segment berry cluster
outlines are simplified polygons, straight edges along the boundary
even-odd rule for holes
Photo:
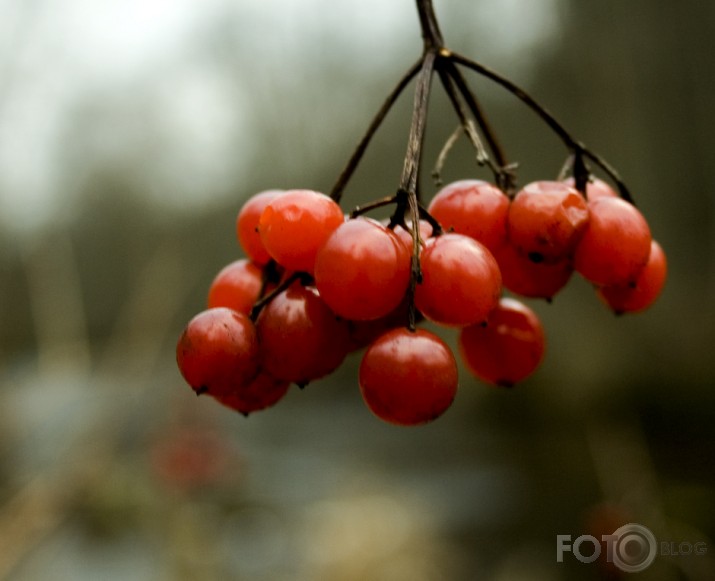
[[[400,425],[420,424],[438,417],[450,406],[457,390],[457,363],[449,347],[436,333],[409,324],[424,318],[440,326],[458,329],[459,350],[465,365],[478,378],[493,385],[510,386],[532,374],[544,354],[544,333],[537,315],[521,301],[503,295],[503,288],[523,297],[551,299],[568,281],[575,270],[597,286],[599,295],[616,312],[640,311],[656,300],[665,280],[665,258],[640,212],[599,179],[588,183],[585,197],[566,181],[531,182],[511,198],[497,187],[481,180],[462,180],[446,186],[435,195],[415,230],[408,221],[395,216],[386,224],[360,215],[346,218],[335,200],[311,190],[265,191],[250,198],[237,215],[237,237],[248,258],[234,261],[218,273],[208,291],[208,309],[194,317],[182,334],[177,347],[178,366],[196,393],[206,393],[244,414],[274,405],[292,384],[303,385],[334,372],[349,353],[365,348],[359,371],[360,390],[367,405],[379,418]],[[412,286],[414,241],[418,244],[420,276]]]
[[[483,65],[448,50],[444,45],[430,0],[416,0],[424,43],[423,55],[399,82],[373,120],[329,195],[303,189],[265,191],[251,197],[237,214],[237,238],[247,257],[227,265],[215,278],[208,292],[208,309],[192,318],[176,345],[180,372],[197,394],[206,393],[227,406],[245,414],[276,404],[293,384],[303,386],[336,370],[350,353],[364,349],[359,370],[359,388],[368,407],[382,420],[401,425],[422,424],[438,417],[452,404],[458,385],[457,361],[449,346],[437,333],[417,326],[422,320],[457,330],[459,350],[465,367],[478,378],[496,386],[511,386],[532,374],[544,356],[544,331],[536,314],[514,296],[551,301],[576,272],[595,286],[599,296],[615,313],[638,312],[650,306],[660,294],[666,275],[666,258],[617,173],[607,162],[569,134],[558,121],[521,88]],[[554,130],[570,151],[567,166],[555,181],[535,181],[517,191],[515,169],[505,155],[460,67],[485,76],[516,96]],[[357,207],[346,217],[339,204],[343,191],[380,124],[405,86],[417,77],[413,113],[401,178],[395,195]],[[437,161],[436,178],[454,139],[463,132],[475,148],[477,163],[492,170],[494,181],[465,180],[446,185],[424,206],[418,194],[431,80],[436,73],[459,119],[458,131],[449,139]],[[369,211],[393,205],[389,219],[380,221],[365,217]],[[599,165],[617,189],[592,175],[586,161]]]

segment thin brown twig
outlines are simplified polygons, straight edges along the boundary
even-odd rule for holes
[[[510,167],[507,157],[479,102],[474,92],[469,86],[466,80],[459,69],[451,61],[447,60],[444,63],[444,70],[454,82],[457,88],[464,98],[465,102],[486,140],[490,150],[497,164],[501,168],[506,168]]]
[[[443,183],[441,176],[443,168],[446,162],[447,157],[462,133],[463,133],[463,129],[460,123],[450,135],[445,142],[445,143],[439,153],[433,170],[431,174],[436,187],[440,187]]]
[[[423,60],[419,59],[402,77],[385,100],[383,104],[374,117],[332,189],[330,195],[332,199],[339,203],[345,188],[358,166],[371,140],[377,131],[404,89],[419,71]]]
[[[478,62],[443,48],[440,52],[441,57],[470,69],[490,79],[504,88],[523,102],[542,119],[575,155],[581,155],[591,160],[605,171],[617,185],[621,196],[631,203],[635,203],[627,187],[616,170],[602,157],[589,149],[584,143],[574,138],[554,116],[523,89],[502,75]]]
[[[479,165],[485,165],[490,168],[496,181],[501,185],[502,169],[496,165],[492,161],[487,152],[476,129],[474,121],[468,117],[468,114],[460,100],[451,78],[444,71],[440,70],[439,73],[442,84],[460,121],[460,123],[463,129],[476,151],[476,160]]]

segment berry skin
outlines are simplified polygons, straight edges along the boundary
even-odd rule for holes
[[[460,331],[459,340],[460,353],[468,369],[477,377],[488,383],[503,387],[510,387],[532,374],[539,365],[543,357],[545,345],[545,339],[542,326],[536,314],[524,304],[514,299],[502,298],[498,306],[491,314],[486,325],[477,325],[465,328]]]
[[[571,256],[576,245],[589,223],[589,210],[586,202],[579,192],[562,182],[539,181],[530,183],[517,193],[510,206],[508,217],[508,239],[522,253],[535,262],[557,262]]]
[[[350,320],[372,320],[385,316],[395,309],[403,299],[409,283],[411,259],[410,252],[395,233],[372,219],[358,218],[344,223],[337,228],[318,251],[315,264],[315,282],[321,297],[336,314]]]
[[[377,416],[387,422],[404,426],[421,424],[434,420],[447,410],[455,397],[458,385],[458,373],[455,359],[449,348],[439,337],[428,331],[421,329],[411,332],[404,327],[387,332],[370,345],[363,356],[359,370],[359,381],[361,393],[369,409]]]
[[[305,288],[297,282],[276,296],[261,312],[256,322],[260,346],[262,368],[275,378],[303,385],[312,380],[320,378],[334,371],[340,365],[350,349],[349,335],[347,323],[336,316],[321,299],[317,290],[313,288]]]
[[[446,326],[464,326],[483,322],[498,302],[501,290],[501,275],[496,260],[486,247],[469,237],[459,234],[449,233],[428,240],[421,254],[422,283],[415,286],[415,304],[427,319]]]
[[[239,259],[224,267],[216,276],[210,286],[208,294],[208,308],[221,307],[226,307],[238,312],[248,315],[253,305],[259,297],[262,285],[262,271],[257,265],[245,259]]]
[[[268,203],[284,191],[275,189],[261,192],[249,198],[238,213],[236,224],[236,232],[239,243],[251,260],[257,264],[261,265],[265,264],[271,259],[262,242],[258,230],[258,224],[260,216]]]
[[[344,214],[337,203],[324,194],[309,190],[288,190],[268,203],[260,217],[258,225],[261,241],[271,257],[287,269],[296,271],[313,272],[316,254],[318,250],[334,230],[344,223]]]
[[[508,242],[494,253],[501,272],[503,286],[512,292],[526,297],[550,300],[565,286],[570,279],[573,272],[571,261],[567,259],[552,263],[535,263],[519,252]]]
[[[236,386],[240,386],[251,382],[258,373],[259,350],[256,330],[251,320],[245,315],[226,308],[220,307],[206,310],[193,317],[179,338],[176,350],[178,366],[183,377],[197,394],[206,393],[213,396],[222,396],[234,390]]]
[[[600,287],[597,292],[599,296],[616,314],[641,312],[651,306],[659,296],[665,283],[667,275],[667,263],[665,255],[660,245],[653,239],[648,261],[637,277],[634,285]]]
[[[633,205],[619,198],[602,197],[589,203],[590,215],[590,222],[576,249],[574,256],[574,268],[585,278],[598,286],[619,286],[635,284],[638,275],[647,263],[651,247],[651,235],[649,227],[644,217]]]
[[[277,379],[260,370],[255,379],[248,384],[237,386],[235,390],[215,398],[223,405],[247,416],[252,412],[262,410],[272,406],[285,396],[290,386],[290,382]]]
[[[497,187],[485,181],[479,180],[460,180],[447,185],[434,196],[428,208],[430,213],[447,232],[452,228],[454,232],[468,236],[481,243],[493,252],[503,244],[506,238],[506,225],[509,208],[509,198]]]

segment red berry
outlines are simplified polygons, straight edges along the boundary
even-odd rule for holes
[[[428,208],[430,213],[447,232],[452,228],[454,232],[468,236],[483,244],[492,252],[504,243],[506,236],[506,223],[509,210],[509,198],[497,187],[485,181],[479,180],[462,180],[451,183],[440,190],[433,198]]]
[[[258,224],[260,216],[268,203],[283,192],[280,190],[266,190],[251,197],[243,206],[238,214],[236,222],[236,232],[239,243],[246,253],[249,258],[256,263],[261,265],[267,263],[271,258],[264,246],[258,231]]]
[[[619,286],[634,284],[640,272],[648,261],[651,245],[651,235],[649,227],[644,217],[633,205],[619,198],[602,197],[589,203],[590,215],[590,222],[576,249],[574,256],[574,267],[583,277],[597,285]]]
[[[550,299],[567,284],[573,272],[571,261],[567,259],[552,263],[541,262],[536,263],[520,253],[508,242],[495,252],[495,256],[501,272],[503,286],[514,293],[527,297]]]
[[[193,317],[179,338],[176,349],[178,366],[183,377],[198,394],[205,393],[215,396],[225,395],[238,386],[251,382],[257,376],[259,353],[256,330],[251,320],[245,315],[226,308],[220,307],[206,310]]]
[[[458,383],[458,374],[456,362],[450,349],[439,337],[428,331],[420,329],[413,332],[401,327],[388,332],[380,337],[369,346],[362,359],[359,371],[359,382],[362,395],[370,410],[385,422],[401,425],[417,425],[436,419],[448,409],[456,394]]]
[[[421,254],[422,282],[415,287],[415,304],[428,320],[448,326],[464,326],[484,321],[492,309],[497,305],[501,290],[501,276],[496,260],[486,247],[473,239],[459,234],[449,233],[429,240]]]
[[[247,416],[251,412],[262,410],[272,406],[285,396],[290,386],[290,382],[276,379],[265,372],[260,371],[254,380],[247,384],[238,386],[232,392],[215,397],[220,403]]]
[[[316,253],[332,232],[344,222],[344,215],[338,204],[326,195],[310,190],[289,190],[269,202],[260,216],[258,227],[261,239],[270,256],[286,268],[295,271],[313,272]]]
[[[586,197],[589,202],[602,197],[618,197],[617,192],[606,182],[598,178],[591,178],[586,185]],[[565,183],[571,187],[575,188],[575,179],[571,177],[565,180]]]
[[[521,302],[508,298],[502,298],[498,306],[491,314],[485,326],[477,325],[464,328],[460,331],[459,344],[462,357],[469,370],[477,377],[489,383],[500,386],[509,387],[522,380],[534,372],[543,358],[545,339],[541,324],[535,313]]]
[[[578,191],[561,182],[538,181],[526,185],[515,197],[509,210],[508,219],[508,236],[510,241],[520,252],[536,262],[557,262],[570,256],[588,224],[589,214],[587,203]]]
[[[313,288],[305,288],[297,282],[276,296],[261,312],[256,323],[260,345],[262,368],[273,377],[301,385],[322,377],[334,371],[342,362],[350,348],[347,323],[336,316],[321,299],[317,290]]]
[[[208,296],[208,308],[219,307],[226,307],[241,313],[248,315],[253,305],[259,297],[262,285],[263,274],[260,268],[253,263],[245,259],[239,259],[224,267],[216,276],[210,286]]]
[[[651,243],[651,249],[648,261],[637,277],[634,285],[612,286],[601,287],[598,291],[600,298],[615,312],[619,314],[629,312],[640,312],[651,306],[659,296],[665,283],[667,272],[667,263],[665,255],[660,245],[654,239]]]
[[[403,299],[409,283],[411,258],[409,251],[394,232],[374,220],[358,218],[344,223],[333,232],[317,253],[315,267],[315,282],[321,297],[334,312],[345,318],[355,320],[370,320],[385,316],[397,307]]]

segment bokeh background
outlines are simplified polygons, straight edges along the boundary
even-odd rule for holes
[[[244,199],[261,189],[299,187],[328,191],[382,100],[422,48],[413,0],[193,0],[1,0],[0,22],[0,578],[16,580],[470,580],[523,581],[619,579],[618,570],[566,557],[556,563],[556,535],[608,534],[629,521],[649,527],[660,541],[708,544],[707,555],[663,556],[633,579],[715,579],[715,356],[715,180],[713,176],[715,115],[715,4],[710,0],[675,2],[644,0],[434,0],[448,46],[504,73],[533,94],[576,135],[618,168],[669,256],[670,278],[659,303],[646,314],[616,318],[599,303],[588,284],[576,278],[552,304],[530,302],[548,329],[548,354],[540,371],[513,391],[494,390],[463,373],[454,407],[432,425],[407,430],[380,423],[362,404],[355,379],[359,357],[352,356],[336,375],[290,393],[277,407],[245,419],[205,398],[195,399],[174,366],[174,342],[187,320],[204,306],[207,285],[222,266],[241,255],[234,236],[235,216]],[[566,155],[559,141],[517,100],[484,80],[468,74],[510,157],[520,163],[519,182],[556,177]],[[345,194],[345,208],[395,192],[404,155],[412,98],[408,90],[383,126]],[[428,129],[423,190],[434,193],[428,172],[457,121],[436,84]],[[446,163],[444,180],[489,176],[461,140]]]

